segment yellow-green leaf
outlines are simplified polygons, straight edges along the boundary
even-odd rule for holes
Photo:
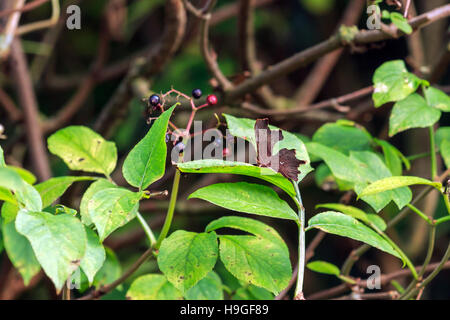
[[[362,192],[358,195],[361,197],[376,194],[381,192],[398,188],[406,186],[415,185],[429,185],[434,187],[440,190],[442,187],[441,183],[428,180],[423,178],[412,176],[395,176],[393,177],[389,177],[376,181],[372,183],[362,190]]]
[[[182,300],[182,296],[181,292],[177,289],[168,281],[164,275],[156,274],[149,274],[140,277],[133,281],[126,295],[128,299],[133,300]]]
[[[117,150],[115,144],[106,140],[100,135],[89,128],[82,126],[70,126],[56,132],[48,138],[48,148],[50,152],[62,158],[68,167],[73,170],[101,173],[107,176],[114,170],[117,160]]]

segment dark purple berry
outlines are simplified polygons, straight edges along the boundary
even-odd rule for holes
[[[161,100],[159,96],[160,95],[154,94],[149,97],[148,101],[150,105],[155,106],[159,105]]]
[[[217,104],[218,100],[216,96],[211,94],[207,96],[206,100],[208,104],[209,105],[211,106]]]
[[[182,142],[178,142],[175,146],[174,148],[180,153],[184,151],[185,147],[184,143]]]
[[[202,96],[202,92],[201,90],[197,88],[198,89],[194,89],[192,92],[192,96],[196,99],[198,99]]]
[[[167,133],[165,137],[165,141],[166,143],[170,141],[170,134]]]

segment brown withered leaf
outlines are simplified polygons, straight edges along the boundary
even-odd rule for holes
[[[277,142],[283,139],[283,135],[281,130],[269,130],[269,122],[267,118],[263,119],[257,119],[254,127],[257,153],[257,164],[261,167],[269,167],[280,173],[285,177],[294,181],[298,181],[298,175],[300,174],[299,165],[307,163],[303,160],[296,159],[296,153],[295,149],[282,148],[277,154],[273,155],[273,148]]]

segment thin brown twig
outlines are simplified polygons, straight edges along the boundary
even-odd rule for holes
[[[239,10],[239,3],[237,2],[233,2],[235,3],[228,4],[221,7],[214,11],[211,17],[210,25],[212,26],[216,25],[237,15]],[[255,0],[253,4],[255,8],[267,5],[277,1],[278,0]]]
[[[25,55],[22,50],[20,40],[16,38],[13,42],[11,48],[11,57],[10,62],[16,82],[19,99],[23,109],[24,116],[29,144],[34,167],[38,178],[41,182],[52,177],[45,146],[43,139],[44,139],[39,120],[39,115],[38,106],[27,63]]]
[[[7,16],[13,13],[18,12],[26,12],[31,10],[42,5],[43,4],[50,1],[51,0],[35,0],[31,2],[26,4],[20,8],[7,9],[7,10],[0,11],[0,18],[6,17]]]
[[[102,29],[100,36],[100,43],[97,52],[97,56],[91,68],[91,71],[81,83],[79,88],[70,100],[59,110],[57,114],[43,123],[43,128],[44,132],[51,132],[66,125],[82,106],[96,85],[96,77],[106,61],[108,56],[110,38],[106,29]]]
[[[353,250],[344,262],[340,272],[344,275],[349,275],[350,272],[353,266],[364,253],[370,249],[370,245],[364,244]],[[402,220],[408,215],[411,210],[410,207],[406,206],[387,224],[387,228],[390,228],[394,226]],[[435,188],[428,186],[423,189],[414,199],[410,204],[414,205],[420,201],[430,192]],[[436,181],[441,182],[450,174],[450,168],[445,171],[438,177],[437,177]]]
[[[303,82],[303,84],[296,93],[294,99],[299,107],[308,105],[314,101],[337,63],[345,50],[342,48],[332,52],[318,60],[309,74]],[[357,24],[365,7],[365,0],[351,0],[348,5],[342,17],[338,24],[338,28],[343,25],[350,26]],[[338,32],[337,28],[336,32]]]
[[[53,26],[58,23],[60,13],[60,9],[59,0],[51,0],[52,8],[52,13],[50,18],[48,19],[30,23],[28,24],[22,25],[17,28],[15,35],[17,35],[17,36],[43,29],[48,28]]]
[[[101,83],[107,81],[112,80],[126,73],[135,60],[140,57],[143,57],[147,59],[155,52],[153,44],[143,49],[107,66],[100,71],[97,76],[97,83]],[[56,90],[65,90],[78,85],[87,75],[81,74],[75,74],[70,76],[62,76],[56,75],[47,77],[45,83],[49,87]],[[231,18],[237,15],[237,3],[231,3],[233,4],[226,5],[219,8],[213,12],[210,21],[210,27],[216,25],[221,22]],[[255,0],[254,7],[260,7],[275,2],[275,0]],[[47,56],[39,56],[35,59],[43,58],[47,59]],[[43,64],[36,61],[36,65],[41,65]],[[54,31],[53,29],[49,31]]]
[[[373,92],[373,86],[369,86],[339,97],[330,99],[314,104],[307,106],[302,106],[289,109],[279,110],[271,110],[260,108],[254,106],[249,104],[243,105],[245,109],[262,115],[275,116],[288,116],[299,113],[309,112],[314,110],[326,108],[333,107],[337,104],[342,104],[365,97]]]
[[[50,51],[45,54],[36,54],[30,66],[30,71],[32,75],[33,82],[36,84],[41,78],[42,73],[47,67],[48,62],[51,60],[54,51],[56,47],[56,44],[62,32],[66,26],[66,16],[67,8],[72,5],[79,5],[82,0],[71,0],[65,2],[62,10],[63,14],[61,14],[57,23],[53,28],[48,29],[42,39],[41,43],[41,47],[46,47]],[[83,79],[81,78],[73,85],[77,87]]]
[[[0,49],[0,60],[4,59],[8,56],[11,44],[14,38],[14,35],[18,26],[21,15],[21,11],[17,11],[10,15],[6,23],[4,30],[2,30],[3,43]],[[12,9],[19,9],[23,7],[25,0],[21,0],[13,2]]]
[[[5,91],[1,88],[0,89],[0,104],[5,110],[8,116],[12,122],[16,122],[22,119],[23,115],[20,109],[18,109],[14,102]]]
[[[410,7],[412,3],[412,1],[410,0],[406,0],[406,3],[404,7],[404,17],[407,18],[409,13]]]
[[[110,284],[103,286],[97,290],[95,290],[88,294],[78,299],[79,300],[86,300],[97,299],[113,290],[122,283],[140,267],[145,261],[152,256],[154,252],[153,248],[149,248],[143,253],[135,263],[116,280]]]
[[[320,299],[324,299],[332,297],[346,292],[351,289],[348,284],[344,283],[335,287],[320,291],[310,295],[309,298],[311,300]],[[411,275],[411,271],[408,269],[401,269],[388,274],[381,275],[380,282],[382,286],[387,284],[391,281],[395,279],[407,277]],[[431,272],[435,270],[440,264],[440,262],[436,262],[438,263],[429,264],[426,269],[426,272]],[[366,287],[367,281],[365,280],[358,280],[357,283],[359,287]],[[450,269],[450,262],[446,262],[443,266],[443,269]],[[417,266],[416,269],[418,272],[422,266]]]
[[[216,2],[216,0],[211,0],[209,5],[205,11],[204,18],[202,19],[200,28],[201,30],[201,36],[200,43],[201,51],[207,67],[210,72],[220,85],[223,91],[227,91],[234,87],[232,84],[226,77],[222,72],[217,62],[217,58],[212,56],[211,50],[209,42],[209,22],[211,14],[210,13]]]
[[[425,64],[425,59],[424,48],[422,38],[422,34],[420,30],[417,31],[408,36],[407,37],[408,46],[411,53],[411,57],[410,61],[414,68],[415,73],[420,76],[423,74],[423,67]],[[416,16],[417,12],[414,3],[410,2],[408,10],[410,12],[409,16]]]
[[[280,77],[292,72],[299,68],[308,64],[324,55],[350,43],[343,43],[339,35],[335,35],[327,40],[298,53],[276,64],[270,68],[236,86],[225,95],[224,103],[230,103],[265,84],[271,83]],[[413,30],[417,30],[446,17],[450,16],[450,5],[445,5],[413,18],[409,22]],[[385,40],[392,39],[393,36],[385,32],[378,30],[362,30],[355,34],[352,43],[355,45],[364,45]],[[395,34],[396,38],[405,35],[393,24],[389,26],[390,31]]]
[[[254,4],[255,0],[239,0],[238,21],[238,39],[239,57],[241,65],[242,70],[250,70],[253,75],[258,71],[256,53],[253,24],[254,22],[253,12]]]
[[[135,80],[141,77],[149,78],[158,73],[172,57],[182,42],[186,25],[186,12],[182,0],[167,0],[165,8],[165,30],[161,41],[157,47],[153,48],[144,61],[139,58],[133,62],[133,66],[129,71],[126,77],[122,81],[115,93],[108,102],[94,125],[95,130],[108,136],[111,132],[120,122],[123,115],[127,113],[129,102],[133,96],[133,90],[132,85]]]

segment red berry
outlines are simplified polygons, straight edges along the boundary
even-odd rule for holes
[[[209,105],[213,105],[217,104],[218,100],[216,95],[215,95],[212,94],[207,96],[206,100],[208,104]]]
[[[222,152],[223,157],[227,156],[230,152],[231,151],[227,148],[224,148]]]

